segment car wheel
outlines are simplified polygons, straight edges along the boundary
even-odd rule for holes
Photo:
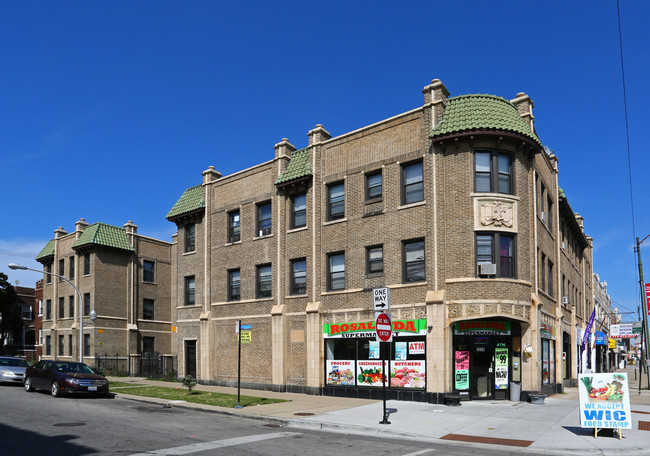
[[[53,381],[51,385],[51,395],[54,397],[59,397],[61,396],[61,392],[59,387],[59,383],[57,381]]]
[[[35,391],[35,389],[32,384],[31,378],[30,377],[26,377],[24,381],[24,387],[27,392],[31,392]]]

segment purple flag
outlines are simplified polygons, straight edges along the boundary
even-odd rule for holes
[[[585,351],[585,346],[587,343],[589,339],[589,335],[595,318],[595,308],[594,308],[584,334],[582,343],[581,348],[581,353]]]

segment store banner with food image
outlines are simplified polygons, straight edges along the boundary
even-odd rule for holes
[[[383,376],[382,364],[386,365],[386,362],[378,361],[357,361],[357,386],[375,386],[379,387],[383,386]]]
[[[327,385],[333,385],[352,386],[356,385],[354,372],[355,360],[327,360]]]
[[[423,389],[426,385],[425,380],[426,376],[425,361],[391,361],[390,378],[390,387],[409,388],[419,388]]]
[[[455,389],[460,390],[469,390],[469,365],[470,351],[455,351]]]
[[[579,374],[580,411],[581,427],[586,428],[605,428],[632,429],[632,423],[630,406],[627,373],[595,373],[591,374]]]

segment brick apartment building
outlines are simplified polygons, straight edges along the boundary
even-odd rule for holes
[[[172,319],[177,330],[172,334],[172,350],[179,355],[179,375],[193,374],[203,383],[234,385],[238,374],[237,321],[250,326],[250,343],[242,345],[242,384],[248,387],[356,397],[380,397],[382,357],[390,359],[390,395],[399,399],[437,401],[443,393],[458,392],[468,398],[508,398],[511,390],[555,392],[563,382],[574,382],[580,367],[580,337],[592,310],[592,240],[584,234],[582,217],[575,215],[558,184],[558,158],[540,142],[533,124],[533,102],[522,92],[511,101],[491,95],[451,96],[440,80],[434,80],[424,90],[423,106],[333,138],[321,124],[308,133],[308,146],[298,150],[286,138],[276,145],[274,158],[223,178],[213,167],[203,172],[202,184],[185,190],[166,217],[178,227],[172,246]],[[374,333],[373,289],[388,287],[395,338],[388,347],[378,347]]]
[[[80,218],[71,234],[59,227],[54,233],[54,237],[35,258],[44,266],[45,271],[66,277],[80,290],[81,299],[69,283],[55,276],[43,274],[42,349],[44,358],[79,359],[79,312],[83,307],[83,359],[92,365],[95,355],[120,356],[124,357],[145,353],[170,353],[171,316],[170,311],[171,244],[138,234],[136,225],[130,221],[122,228],[101,223],[90,225]],[[91,310],[95,310],[97,317],[93,325],[89,317]]]

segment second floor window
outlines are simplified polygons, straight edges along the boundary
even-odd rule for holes
[[[327,287],[328,291],[345,290],[345,257],[344,253],[336,253],[328,255],[328,282]]]
[[[185,226],[185,252],[194,252],[196,248],[195,241],[195,224],[190,224]]]
[[[328,220],[335,220],[344,218],[345,214],[345,187],[343,182],[339,183],[328,186]]]
[[[45,311],[45,319],[47,320],[51,320],[52,316],[51,315],[51,300],[49,299],[46,300]]]
[[[58,354],[59,356],[63,356],[65,352],[64,351],[64,342],[65,338],[64,335],[59,335],[58,346]]]
[[[292,205],[291,218],[291,228],[297,228],[301,227],[306,226],[306,194],[297,195],[291,198]]]
[[[515,239],[514,235],[502,233],[478,233],[476,236],[476,258],[479,275],[481,275],[481,265],[495,265],[496,269],[496,277],[515,278]]]
[[[74,280],[75,268],[75,259],[74,257],[70,257],[69,260],[69,278],[72,280]]]
[[[143,281],[145,282],[149,282],[153,283],[155,280],[155,262],[146,260],[144,260],[143,263]]]
[[[423,166],[423,162],[417,162],[402,166],[402,204],[409,204],[422,201],[424,200]]]
[[[512,159],[510,154],[496,151],[477,151],[475,154],[475,191],[477,192],[513,194],[512,181]]]
[[[379,200],[382,196],[382,175],[381,171],[377,172],[370,173],[366,175],[366,201]]]
[[[146,320],[153,320],[154,318],[154,300],[152,299],[143,299],[143,319]]]
[[[195,305],[195,276],[189,276],[185,278],[185,306]]]
[[[61,297],[59,299],[58,311],[58,315],[57,316],[59,319],[64,318],[65,306],[65,298]]]
[[[291,288],[290,293],[293,295],[297,295],[306,294],[306,261],[303,257],[303,259],[291,260]]]
[[[74,313],[75,307],[74,296],[72,295],[68,297],[69,317],[74,318],[74,317],[75,311]]]
[[[422,282],[426,280],[425,261],[425,251],[424,240],[414,240],[414,241],[403,242],[403,266],[404,282]]]
[[[270,202],[257,205],[257,233],[258,237],[263,236],[270,235],[272,231],[272,207]]]
[[[46,336],[45,339],[45,353],[47,356],[51,356],[51,336]]]
[[[84,275],[90,275],[91,273],[91,258],[90,253],[85,253],[84,256]]]
[[[257,267],[257,297],[261,298],[272,297],[272,269],[271,265],[263,265]]]
[[[83,341],[84,339],[83,348],[83,356],[90,356],[90,334],[84,334],[84,336]]]
[[[383,246],[379,245],[379,246],[366,247],[366,273],[369,274],[379,273],[383,272],[384,268],[383,261]]]
[[[228,242],[231,243],[240,241],[240,213],[238,210],[228,213]]]
[[[90,314],[91,306],[91,298],[90,293],[85,293],[83,297],[84,299],[84,306],[83,311],[85,316],[89,315]]]
[[[51,276],[52,270],[52,264],[47,264],[45,269],[46,273],[45,275],[46,277],[46,283],[51,283],[52,281],[52,274]]]
[[[241,274],[239,269],[237,269],[228,271],[228,301],[236,301],[240,300],[241,296]]]

